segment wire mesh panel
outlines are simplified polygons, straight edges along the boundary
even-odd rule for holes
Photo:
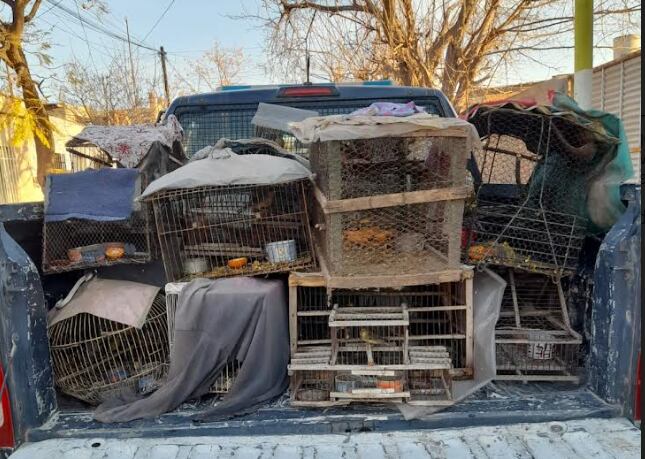
[[[593,207],[590,200],[593,182],[611,159],[615,146],[610,138],[599,134],[573,118],[540,110],[530,111],[513,106],[493,107],[478,107],[468,120],[475,125],[484,143],[483,151],[475,153],[476,169],[474,176],[477,186],[477,205],[466,222],[473,236],[468,244],[466,256],[471,263],[502,265],[555,275],[569,274],[575,270],[584,237],[589,227],[589,221]]]
[[[97,404],[126,392],[146,394],[156,389],[161,383],[167,372],[168,362],[168,338],[165,300],[163,295],[157,295],[143,325],[140,329],[104,319],[86,313],[82,313],[56,323],[49,330],[50,349],[52,358],[55,384],[62,392],[92,404]]]
[[[310,156],[312,170],[316,175],[316,184],[328,200],[348,199],[385,194],[419,191],[463,185],[466,177],[466,163],[468,150],[466,137],[391,137],[342,141],[331,141],[314,143],[311,147]]]
[[[329,275],[340,276],[393,274],[409,274],[440,271],[458,267],[460,258],[461,227],[462,223],[464,202],[458,199],[456,200],[393,206],[347,212],[324,213],[321,207],[315,209],[315,232]]]
[[[200,277],[212,278],[243,275],[252,275],[283,271],[311,266],[314,261],[306,201],[306,180],[266,186],[252,186],[244,185],[172,190],[157,193],[150,198],[153,206],[157,231],[167,278],[174,281]]]
[[[129,219],[112,221],[97,221],[78,219],[73,219],[44,223],[43,232],[43,269],[44,273],[50,273],[127,263],[145,263],[151,261],[151,252],[152,238],[150,230],[150,217],[145,204],[141,203],[138,211],[134,211]]]
[[[582,337],[572,329],[569,320],[565,295],[560,282],[542,274],[530,273],[509,269],[503,273],[508,283],[503,298],[499,319],[496,326],[497,379],[578,381],[581,371],[582,353],[581,349]]]

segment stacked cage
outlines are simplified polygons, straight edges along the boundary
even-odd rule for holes
[[[427,285],[360,290],[341,288],[328,288],[326,277],[319,273],[291,273],[289,280],[289,306],[291,346],[291,401],[294,406],[324,406],[357,402],[401,402],[426,405],[445,405],[451,403],[451,382],[453,377],[467,377],[472,375],[472,271],[464,271],[464,280]]]
[[[166,284],[165,289],[167,308],[168,342],[169,346],[169,353],[171,356],[175,339],[175,318],[179,296],[186,283],[180,282]],[[212,394],[224,394],[230,391],[234,383],[236,377],[243,363],[236,360],[232,360],[225,365],[220,374],[213,383],[209,391]]]
[[[459,129],[417,131],[404,136],[318,142],[312,144],[310,154],[311,166],[316,178],[315,238],[320,248],[321,263],[330,277],[397,275],[432,273],[457,269],[459,265],[461,224],[465,199],[471,192],[466,180],[466,164],[469,147],[468,131]]]
[[[612,157],[605,152],[614,150],[615,142],[584,125],[572,114],[555,113],[546,107],[529,109],[513,104],[500,106],[481,106],[472,111],[469,119],[475,126],[483,142],[483,149],[475,154],[473,173],[477,188],[475,205],[467,212],[466,223],[468,234],[464,257],[469,263],[493,267],[508,280],[500,318],[496,327],[497,377],[501,379],[578,381],[582,338],[570,326],[563,281],[575,272],[584,239],[590,226],[589,189],[593,179]]]
[[[540,274],[524,272],[509,268],[503,272],[507,284],[495,333],[497,368],[497,379],[502,380],[545,381],[561,381],[578,382],[581,372],[582,354],[581,350],[582,338],[571,326],[569,319],[565,292],[561,281]]]
[[[42,266],[43,272],[47,274],[122,264],[148,263],[151,259],[153,243],[151,231],[151,217],[148,206],[144,203],[133,202],[130,213],[113,218],[108,208],[106,218],[99,214],[106,208],[93,201],[93,193],[88,193],[77,201],[84,201],[83,206],[87,208],[95,207],[96,215],[78,215],[71,211],[64,219],[52,218],[48,213],[48,205],[51,205],[52,194],[57,192],[50,188],[53,180],[69,177],[68,183],[81,183],[80,176],[92,171],[48,176],[47,181],[48,198],[46,203],[43,230],[43,245]],[[134,200],[141,188],[141,175],[135,183],[134,195],[130,199]],[[124,171],[124,169],[108,169],[103,172]],[[120,207],[116,204],[108,204],[107,207]]]
[[[400,402],[433,405],[450,405],[452,376],[469,376],[472,366],[472,272],[460,266],[460,252],[462,217],[465,199],[472,193],[466,178],[466,163],[470,148],[470,127],[461,121],[446,122],[450,127],[436,125],[433,117],[421,115],[418,125],[403,119],[390,119],[394,129],[330,116],[313,131],[325,138],[311,143],[309,157],[315,177],[314,229],[321,274],[291,274],[290,289],[292,403],[296,405],[344,404],[354,402]],[[346,124],[342,136],[322,135],[322,130],[335,123]],[[293,126],[300,137],[306,137],[307,123]],[[374,116],[373,124],[380,125],[384,120]]]
[[[134,393],[147,394],[155,390],[161,383],[167,373],[168,365],[168,338],[165,300],[163,295],[157,295],[142,326],[138,328],[105,319],[86,313],[77,314],[52,325],[49,330],[50,349],[56,386],[64,393],[94,405],[121,395]]]
[[[151,184],[144,194],[145,200],[152,204],[159,242],[167,279],[174,282],[200,277],[213,278],[273,273],[306,268],[314,264],[314,260],[307,205],[310,173],[302,164],[292,159],[259,154],[236,155],[230,149],[216,150],[214,155],[195,161]]]

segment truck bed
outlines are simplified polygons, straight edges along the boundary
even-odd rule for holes
[[[197,423],[191,421],[196,412],[212,402],[185,404],[175,411],[154,419],[140,420],[117,424],[102,424],[93,420],[90,410],[71,409],[56,412],[42,427],[31,430],[27,433],[27,442],[34,442],[54,438],[128,438],[135,437],[148,438],[157,437],[267,435],[296,435],[362,432],[385,432],[501,425],[506,424],[563,421],[588,418],[607,418],[619,415],[618,408],[607,404],[586,388],[557,383],[491,383],[468,398],[443,411],[422,419],[406,420],[394,406],[352,406],[345,408],[313,409],[296,409],[289,406],[286,396],[252,414],[223,420]]]

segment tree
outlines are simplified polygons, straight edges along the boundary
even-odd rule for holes
[[[203,83],[210,90],[215,90],[217,86],[224,86],[239,82],[237,79],[241,76],[241,72],[245,61],[245,57],[242,48],[228,49],[222,48],[216,41],[209,50],[208,50],[195,61],[193,66],[197,79],[197,88],[201,88]]]
[[[30,131],[35,144],[37,156],[37,180],[43,187],[45,175],[53,165],[53,128],[46,109],[44,101],[41,97],[37,85],[32,76],[23,46],[26,30],[35,17],[41,4],[41,0],[0,0],[5,5],[9,7],[10,17],[0,19],[0,60],[8,66],[16,75],[16,82],[21,94],[21,103],[17,104],[12,100],[5,108],[5,113],[0,122],[5,125],[21,125],[17,130],[14,126],[14,132],[20,132],[23,136],[25,128]],[[25,104],[22,112],[22,104]]]
[[[159,75],[146,74],[142,67],[142,63],[138,51],[134,52],[133,61],[129,60],[128,51],[123,48],[114,50],[106,67],[100,71],[92,64],[84,63],[76,59],[64,66],[65,72],[65,80],[59,90],[67,102],[82,107],[86,115],[91,123],[112,125],[149,123],[155,121],[157,113],[161,108],[161,100],[154,89],[159,87]],[[133,85],[132,74],[136,83]]]
[[[310,53],[316,70],[321,70],[331,80],[351,78],[363,79],[388,77],[403,85],[439,87],[452,100],[458,109],[465,108],[469,93],[475,86],[491,80],[500,65],[519,55],[527,55],[532,52],[571,47],[560,42],[572,29],[572,0],[291,0],[263,0],[264,9],[260,17],[269,32],[271,60],[269,64],[275,68],[282,62],[285,67],[302,72],[303,54]],[[640,4],[633,0],[606,0],[601,2],[595,18],[601,20],[611,15],[627,15],[640,12]]]

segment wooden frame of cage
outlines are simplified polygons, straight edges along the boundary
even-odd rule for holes
[[[392,284],[385,287],[393,287],[393,290],[364,290],[372,286],[370,281],[366,287],[359,281],[351,284],[330,285],[322,273],[308,273],[292,272],[289,277],[289,314],[290,348],[292,357],[308,350],[320,350],[320,346],[329,346],[330,350],[332,344],[331,335],[329,339],[299,340],[299,323],[313,317],[329,317],[332,311],[330,303],[310,310],[301,310],[301,299],[298,293],[300,288],[326,288],[327,298],[334,289],[353,289],[369,295],[399,295],[401,286],[420,286],[430,284],[438,284],[438,290],[448,289],[448,295],[458,294],[459,298],[450,298],[450,304],[422,307],[408,306],[407,313],[413,317],[420,315],[416,320],[421,320],[424,313],[451,313],[463,315],[464,325],[463,333],[434,335],[416,335],[412,333],[409,337],[410,347],[419,346],[419,343],[436,340],[456,340],[463,341],[463,354],[456,360],[464,363],[463,367],[453,367],[450,371],[453,378],[468,378],[473,375],[474,330],[473,315],[473,269],[463,269],[459,272],[448,275],[444,273],[437,276],[420,275],[413,278],[414,282],[407,276],[404,281],[391,275]],[[452,284],[459,291],[451,293]]]
[[[468,156],[472,149],[470,133],[467,128],[448,128],[444,129],[425,129],[406,133],[374,138],[363,138],[343,140],[318,141],[310,146],[310,159],[315,177],[315,183],[331,201],[341,201],[349,199],[342,191],[344,183],[348,185],[354,180],[342,177],[349,171],[344,170],[343,165],[355,165],[382,164],[382,161],[373,162],[363,158],[348,159],[343,162],[342,145],[353,142],[369,144],[367,146],[361,145],[362,149],[370,149],[370,142],[380,146],[389,140],[403,141],[409,139],[431,139],[438,143],[445,142],[451,143],[449,156],[451,160],[447,173],[449,179],[441,183],[440,187],[435,187],[436,183],[426,182],[416,190],[411,190],[408,182],[406,191],[414,193],[440,188],[449,188],[461,185],[466,182],[466,167]],[[399,158],[393,162],[399,166],[402,162],[422,162],[420,158],[404,154],[405,158]],[[380,195],[399,194],[399,192],[388,191],[386,186],[386,192],[365,192],[360,195],[366,197]],[[385,171],[379,170],[375,174],[382,177]],[[326,151],[322,153],[316,151],[324,147]],[[316,160],[316,156],[320,156],[320,160]],[[358,195],[353,199],[361,199]],[[406,171],[406,176],[412,171]]]
[[[450,355],[444,347],[424,348],[411,348],[411,361],[404,370],[392,365],[382,367],[373,365],[366,368],[355,366],[328,368],[315,368],[311,362],[324,359],[323,351],[311,351],[301,354],[289,365],[291,405],[297,407],[318,407],[345,406],[351,403],[406,403],[419,406],[448,406],[454,403],[451,390]],[[345,375],[361,383],[355,388],[348,387],[340,388],[336,377]],[[388,381],[397,381],[401,388],[391,387],[379,387],[378,380],[384,378]],[[316,400],[304,400],[300,398],[301,390],[312,391],[316,396]],[[314,379],[314,387],[308,387]],[[419,374],[426,376],[418,378]]]
[[[500,320],[509,316],[514,319],[515,327],[500,328],[500,322],[496,325],[495,338],[497,365],[496,380],[528,381],[557,381],[578,383],[580,379],[579,369],[572,366],[570,361],[577,361],[583,337],[573,329],[569,319],[566,297],[560,279],[556,278],[554,282],[557,293],[558,309],[548,310],[527,309],[520,304],[521,298],[517,291],[514,269],[508,268],[508,285],[511,295],[513,311],[500,311]],[[522,324],[522,319],[529,319],[539,324],[530,327]],[[539,322],[545,324],[540,327]]]
[[[172,355],[172,350],[174,343],[175,317],[178,297],[181,291],[187,283],[185,282],[173,282],[165,285],[167,312],[169,355]],[[233,385],[235,378],[241,367],[242,362],[234,360],[227,363],[223,368],[221,373],[213,383],[209,389],[208,393],[213,394],[224,394],[229,392]]]
[[[418,282],[413,275],[429,278],[434,274],[449,278],[458,272],[461,249],[461,231],[465,199],[472,195],[473,187],[466,183],[466,162],[470,146],[469,132],[464,129],[449,129],[424,130],[393,137],[397,139],[416,138],[445,138],[456,143],[450,150],[452,160],[449,166],[450,186],[426,184],[415,190],[411,186],[407,191],[363,194],[359,197],[347,198],[340,190],[352,181],[344,176],[340,141],[319,142],[329,150],[321,154],[321,164],[312,163],[312,170],[316,175],[314,191],[315,242],[321,271],[327,278],[329,286],[355,288],[351,284],[361,280],[362,287],[387,287],[397,283]],[[387,258],[379,245],[364,244],[360,241],[371,229],[388,239]],[[362,221],[380,218],[387,228],[382,228],[380,222],[365,227],[366,232],[362,233]],[[352,242],[348,237],[355,218],[360,226],[353,236],[359,240]],[[381,267],[383,272],[398,272],[395,280],[378,272]],[[356,158],[360,164],[381,164],[370,160]],[[324,171],[325,185],[321,187],[319,173]],[[376,139],[356,139],[357,142],[380,142]],[[403,247],[420,244],[423,248],[411,250]],[[423,259],[423,266],[415,266],[419,259]],[[354,174],[360,178],[362,172]]]
[[[197,277],[216,278],[239,276],[252,276],[308,268],[316,265],[316,259],[308,214],[308,180],[304,179],[276,184],[216,186],[207,186],[191,189],[165,190],[145,198],[153,207],[159,243],[167,279],[174,282],[186,281]],[[270,261],[267,247],[275,245],[274,252],[281,256],[293,248],[295,259]],[[278,191],[282,191],[282,199],[288,196],[294,200],[290,202],[280,202],[276,212],[262,216],[262,211],[271,208]],[[245,259],[240,266],[231,266],[229,262],[239,261]],[[263,205],[263,210],[253,209],[254,205]],[[248,244],[252,238],[255,245]]]
[[[468,185],[446,188],[399,193],[331,201],[326,198],[320,189],[314,185],[314,194],[319,211],[314,225],[316,252],[321,270],[331,285],[346,283],[342,278],[350,278],[349,283],[361,281],[371,288],[396,283],[395,277],[401,282],[414,282],[413,276],[417,274],[427,278],[443,274],[449,276],[458,271],[461,255],[461,230],[463,218],[463,210],[466,198],[472,195],[473,187]],[[404,253],[397,249],[386,259],[376,262],[376,268],[372,268],[372,262],[361,260],[353,260],[351,264],[352,274],[346,273],[346,256],[345,231],[343,227],[343,216],[378,211],[379,216],[390,210],[394,212],[411,212],[419,205],[443,205],[441,228],[437,233],[446,236],[446,254],[424,242],[423,254],[424,267],[412,267],[412,258],[417,258],[417,254],[407,253],[408,260],[396,260]],[[365,249],[358,246],[357,253],[348,258],[355,258],[362,253],[379,252],[379,248]],[[385,276],[379,274],[379,270],[385,272],[398,270],[401,274]],[[395,225],[396,221],[391,217],[390,224]]]

